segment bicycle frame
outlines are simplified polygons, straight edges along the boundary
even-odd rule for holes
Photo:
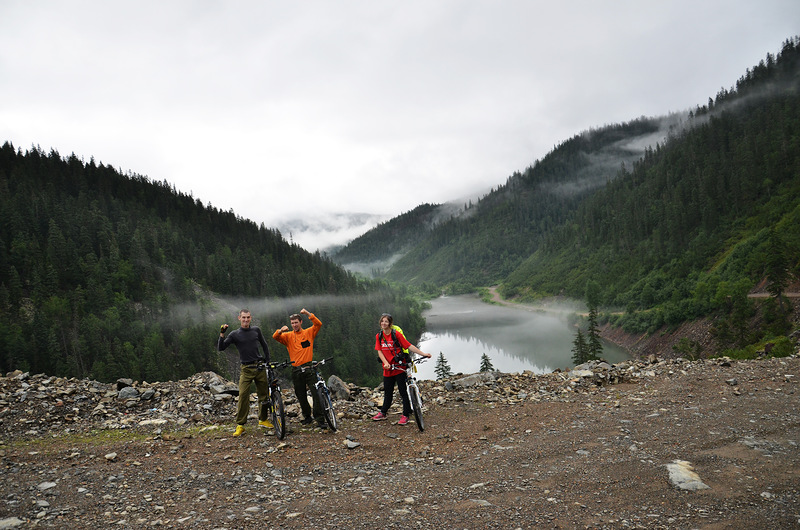
[[[417,384],[416,375],[417,369],[416,365],[427,360],[425,357],[415,357],[415,355],[411,355],[411,361],[408,366],[398,365],[390,365],[392,369],[406,370],[406,387],[407,393],[417,425],[420,431],[424,431],[425,427],[423,412],[422,398],[421,393]]]
[[[283,439],[287,432],[285,411],[280,384],[276,371],[279,368],[287,366],[292,363],[287,361],[279,363],[273,362],[259,361],[256,369],[265,371],[267,375],[268,387],[268,394],[263,402],[260,403],[260,407],[266,407],[275,429],[275,434],[278,439]]]
[[[312,361],[311,366],[301,367],[301,371],[304,372],[309,369],[313,369],[317,379],[315,384],[315,388],[325,420],[332,431],[336,433],[338,422],[330,392],[321,375],[318,367],[327,363],[333,360],[332,358],[326,358],[318,361]]]

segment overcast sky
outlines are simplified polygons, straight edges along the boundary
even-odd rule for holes
[[[563,1],[384,0],[318,1],[70,1],[0,0],[0,140],[26,150],[35,145],[160,180],[219,208],[273,227],[295,218],[317,223],[331,213],[372,213],[390,218],[425,202],[439,203],[485,192],[547,154],[555,145],[588,128],[694,108],[737,80],[769,53],[777,54],[784,40],[800,33],[800,4],[797,0]],[[295,241],[308,247],[324,246],[327,241],[298,233]],[[358,234],[343,231],[323,236],[332,241]]]

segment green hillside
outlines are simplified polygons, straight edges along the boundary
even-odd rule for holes
[[[360,280],[326,258],[286,242],[279,233],[175,191],[167,182],[155,182],[139,175],[123,175],[113,168],[33,148],[25,153],[7,143],[0,148],[0,324],[7,334],[0,349],[0,371],[19,369],[64,376],[87,377],[108,381],[121,377],[143,380],[176,380],[200,371],[224,369],[214,346],[221,322],[235,323],[235,312],[242,304],[252,309],[255,322],[270,333],[288,321],[287,315],[306,305],[325,323],[316,343],[317,352],[336,357],[336,372],[350,380],[365,383],[380,380],[372,344],[379,314],[390,310],[415,341],[424,326],[419,305],[383,282]],[[273,341],[272,354],[285,358],[285,349]]]
[[[770,57],[739,80],[735,90],[723,92],[693,113],[685,131],[670,137],[666,143],[650,150],[629,170],[622,170],[612,182],[582,203],[570,221],[549,234],[543,246],[503,281],[504,296],[533,296],[558,293],[581,297],[588,279],[600,283],[603,303],[633,310],[660,308],[645,319],[650,330],[663,323],[673,324],[709,313],[724,304],[735,285],[747,291],[770,274],[769,261],[779,254],[787,271],[796,275],[800,264],[800,91],[800,51],[792,40],[777,58]],[[627,318],[629,323],[642,316]]]

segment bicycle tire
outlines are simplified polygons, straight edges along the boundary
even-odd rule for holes
[[[326,387],[318,387],[318,395],[324,418],[326,422],[332,431],[333,432],[337,432],[337,419],[329,391]]]
[[[409,398],[411,402],[416,423],[420,431],[424,431],[425,427],[422,408],[422,400],[418,388],[415,386],[409,386],[408,389]]]
[[[284,404],[282,396],[279,391],[274,391],[271,393],[272,411],[272,420],[274,427],[276,437],[280,440],[284,439],[286,435],[286,417]]]

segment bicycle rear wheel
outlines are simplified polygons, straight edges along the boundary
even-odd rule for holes
[[[284,403],[280,391],[275,390],[271,393],[272,411],[272,421],[274,426],[276,437],[281,440],[285,438],[286,434],[286,419]]]
[[[337,429],[337,419],[329,391],[326,387],[321,387],[317,389],[318,391],[318,395],[323,414],[327,424],[334,433]]]
[[[425,425],[423,416],[421,396],[417,387],[409,385],[408,389],[409,399],[411,402],[416,423],[420,431],[424,431]]]

